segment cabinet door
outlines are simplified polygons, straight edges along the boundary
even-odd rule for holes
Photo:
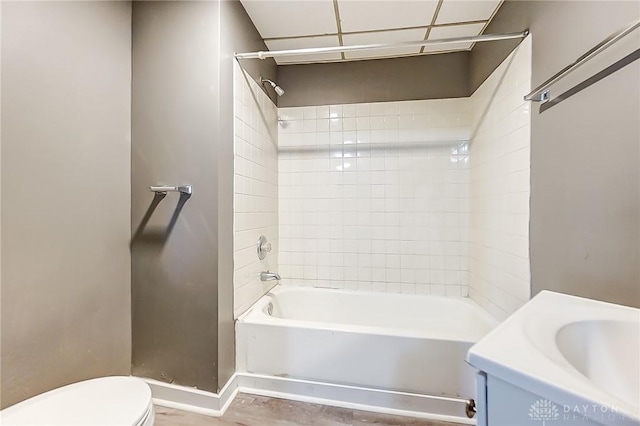
[[[483,372],[478,372],[476,375],[476,409],[477,411],[476,416],[477,426],[489,426],[488,419],[487,394],[487,375]]]

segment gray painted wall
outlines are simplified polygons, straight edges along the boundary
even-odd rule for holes
[[[530,247],[532,275],[532,295],[547,289],[633,306],[640,306],[640,123],[640,63],[636,62],[542,113],[535,103],[532,110],[531,197]],[[640,3],[607,1],[509,1],[503,4],[486,33],[510,32],[530,28],[533,38],[532,85],[537,86],[613,32],[628,25],[640,16]],[[472,88],[477,87],[514,46],[514,42],[498,42],[477,45],[472,54]],[[570,78],[571,86],[579,83],[592,75],[577,72]]]
[[[235,371],[235,341],[233,315],[233,52],[266,49],[239,1],[235,1],[135,2],[133,9],[133,109],[132,208],[133,374],[212,391],[220,390]],[[143,229],[138,229],[154,198],[147,188],[152,183],[192,183],[195,194],[186,201],[170,234],[168,230],[178,201],[178,194],[170,194],[160,202]],[[248,62],[244,64],[254,76],[275,76],[275,61]]]
[[[221,31],[222,38],[221,51],[221,67],[224,72],[222,79],[224,92],[223,97],[225,104],[233,105],[232,88],[226,84],[232,76],[232,62],[234,53],[249,52],[264,50],[268,50],[261,37],[239,0],[222,0],[221,5],[222,26]],[[270,58],[265,60],[255,59],[245,59],[239,61],[240,66],[248,72],[257,83],[261,77],[273,80],[277,79],[277,66],[274,59]],[[270,88],[264,92],[277,104],[278,98],[274,91]],[[228,120],[233,117],[233,111],[225,110],[227,117],[227,125],[232,122]],[[232,132],[231,128],[227,126],[227,131]],[[232,89],[227,93],[226,88]],[[234,133],[228,133],[231,137]]]
[[[2,36],[2,18],[3,2],[0,1],[0,332],[2,332],[1,328],[2,296],[2,243],[1,245],[2,237],[2,225],[1,227],[2,219],[2,154],[1,156],[2,148],[2,134],[1,130],[2,126],[2,83],[1,79],[2,67],[2,48],[1,44]],[[2,381],[0,376],[0,410],[6,406],[2,404]],[[2,345],[1,338],[1,333],[0,335],[0,375],[2,368],[2,356],[1,349]]]
[[[131,336],[129,231],[130,227],[130,168],[131,6],[129,2],[2,2],[2,156],[1,160],[2,204],[1,243],[2,248],[1,365],[2,407],[69,383],[99,376],[130,373]]]
[[[219,73],[218,68],[218,5],[214,2],[145,2],[133,3],[132,170],[132,265],[133,345],[132,368],[133,374],[216,392],[218,384],[217,360],[218,314],[218,202],[217,147]],[[147,186],[155,184],[193,184],[193,195],[188,199],[181,199],[177,193],[170,193],[161,200],[145,225],[143,220],[155,198]]]
[[[402,58],[320,64],[290,65],[278,66],[277,83],[287,92],[277,101],[278,107],[393,101],[466,97],[470,95],[469,84],[470,56],[469,52],[453,53]]]

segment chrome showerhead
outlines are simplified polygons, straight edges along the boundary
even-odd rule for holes
[[[276,85],[275,87],[274,85],[274,89],[278,96],[282,96],[285,92],[282,88]]]
[[[274,90],[278,96],[282,96],[285,92],[281,87],[271,80],[260,77],[260,83],[264,86],[265,83],[268,83]]]

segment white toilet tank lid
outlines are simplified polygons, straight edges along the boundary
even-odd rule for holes
[[[139,424],[148,413],[151,402],[151,392],[149,386],[143,381],[134,377],[112,376],[83,381],[52,390],[24,401],[0,411],[0,425],[63,425],[67,426],[92,425],[118,425],[135,426]]]

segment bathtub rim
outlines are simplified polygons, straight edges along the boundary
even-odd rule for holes
[[[390,327],[384,327],[301,320],[273,317],[265,313],[266,307],[272,298],[282,292],[292,291],[331,292],[354,295],[368,294],[377,296],[391,294],[378,292],[342,289],[295,286],[278,284],[247,309],[244,313],[237,318],[238,323],[259,325],[263,326],[321,330],[325,331],[334,330],[348,333],[376,335],[433,340],[444,340],[465,343],[475,343],[483,337],[460,333],[411,330]],[[420,297],[453,301],[467,305],[483,318],[491,326],[484,335],[488,334],[499,325],[499,321],[492,316],[469,297],[455,297],[435,295],[409,295],[397,293],[391,293],[395,296]]]

